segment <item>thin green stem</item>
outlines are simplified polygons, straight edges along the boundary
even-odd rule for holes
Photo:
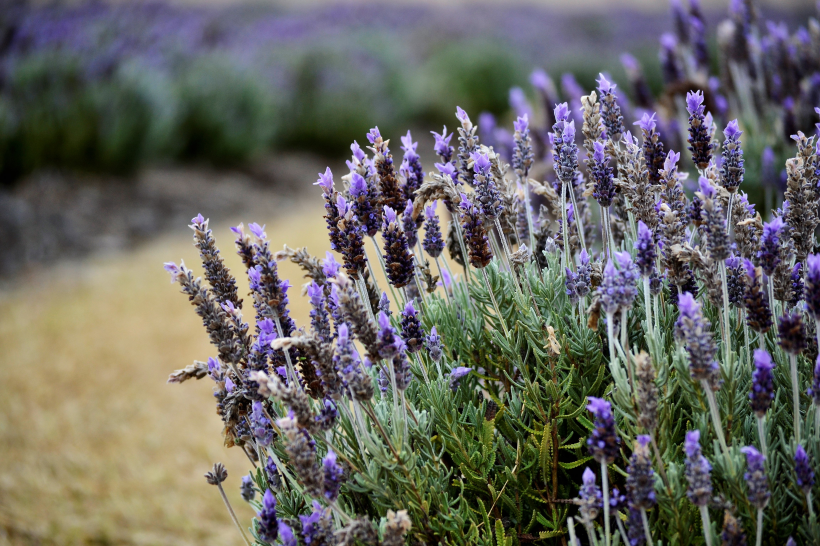
[[[611,542],[610,529],[610,514],[609,497],[608,476],[608,472],[606,463],[602,461],[601,463],[602,485],[604,519],[605,537],[605,542],[606,546],[610,546]]]
[[[225,493],[221,483],[217,483],[218,488],[221,495],[224,503],[233,521],[240,533],[247,546],[252,546],[246,535],[244,530],[240,524],[236,515]]]
[[[799,399],[799,392],[800,388],[798,383],[797,362],[797,356],[793,354],[789,354],[793,401],[794,433],[794,438],[799,443],[801,436],[800,410]]]
[[[579,209],[577,205],[577,200],[576,200],[574,187],[570,184],[569,191],[573,207],[576,228],[578,232],[579,240],[581,244],[582,249],[586,250],[585,240],[583,226]]]
[[[756,415],[757,426],[760,444],[761,448],[761,453],[765,456],[763,457],[768,457],[767,451],[767,447],[764,422],[765,416]]]
[[[762,542],[763,524],[763,510],[758,508],[757,513],[757,519],[756,538],[755,542],[756,546],[761,546]]]
[[[640,510],[646,541],[649,546],[653,545],[648,519],[645,508],[641,508]]]
[[[535,249],[535,243],[534,224],[533,219],[530,192],[530,185],[528,180],[522,180],[523,184],[525,188],[525,198],[526,214],[529,234],[530,244],[530,248]]]
[[[711,523],[709,514],[708,510],[708,506],[704,505],[699,506],[703,529],[706,546],[712,546],[712,540]]]
[[[377,241],[376,242],[375,236],[371,236],[370,238],[376,252],[380,265],[385,276],[387,279],[387,274],[386,265],[384,259]],[[388,287],[390,291],[393,298],[393,301],[398,303],[400,301],[397,297],[392,285],[388,280]]]
[[[731,460],[721,424],[720,414],[717,404],[715,395],[708,383],[705,379],[701,379],[700,382],[703,390],[707,398],[712,422],[721,447],[728,462],[731,464]]]

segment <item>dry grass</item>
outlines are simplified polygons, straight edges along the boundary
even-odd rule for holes
[[[183,259],[193,267],[199,260],[183,225],[178,233],[125,256],[100,258],[43,274],[0,296],[0,479],[0,544],[237,544],[241,542],[214,488],[207,485],[202,475],[216,461],[224,461],[230,473],[226,488],[241,519],[248,522],[253,513],[237,494],[240,478],[250,466],[240,449],[225,449],[220,442],[221,422],[215,413],[209,380],[172,386],[165,383],[168,372],[214,354],[193,310],[161,268],[162,261]],[[321,202],[317,199],[268,224],[267,231],[276,250],[285,242],[292,246],[305,246],[322,257],[328,243],[321,225]],[[299,294],[301,275],[291,263],[281,264],[282,275],[294,284],[291,294],[293,314],[304,325],[308,309]],[[228,224],[212,226],[232,270],[241,271],[233,250]]]

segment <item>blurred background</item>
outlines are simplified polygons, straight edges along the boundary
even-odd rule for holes
[[[531,85],[533,70],[541,68],[551,77],[555,99],[571,101],[595,87],[596,75],[603,70],[618,82],[627,123],[637,118],[644,101],[628,51],[639,66],[645,92],[662,100],[673,85],[662,35],[676,32],[677,12],[664,0],[499,2],[407,0],[349,4],[329,1],[245,2],[238,0],[29,2],[0,0],[0,348],[0,544],[238,544],[238,539],[216,491],[202,477],[216,459],[225,462],[229,470],[228,491],[243,522],[253,515],[238,495],[239,479],[250,465],[240,451],[224,449],[209,384],[165,385],[168,372],[212,355],[197,317],[160,267],[163,261],[184,259],[194,267],[198,258],[185,227],[199,211],[208,218],[231,268],[239,270],[228,227],[240,221],[265,223],[274,248],[304,246],[322,257],[328,246],[320,219],[324,206],[312,183],[328,164],[340,178],[353,139],[365,144],[367,129],[377,125],[398,149],[398,137],[411,128],[427,171],[433,164],[431,131],[455,125],[455,105],[465,108],[475,121],[483,111],[482,138],[503,150],[514,115],[529,111],[544,126],[543,93]],[[818,12],[811,1],[773,0],[757,4],[761,17],[785,26],[763,27],[775,46],[784,28],[798,55],[802,35],[811,49],[820,43],[806,22]],[[695,3],[705,24],[704,40],[714,73],[720,73],[717,28],[727,16],[728,0]],[[785,120],[778,123],[779,134],[798,128],[810,131],[816,121],[781,95]],[[820,104],[820,75],[803,70],[798,81],[803,106]],[[759,159],[763,145],[747,148],[749,193],[764,178]],[[303,325],[308,311],[294,289],[293,315]],[[282,276],[301,286],[300,273],[285,262]],[[766,144],[782,154],[787,136]]]

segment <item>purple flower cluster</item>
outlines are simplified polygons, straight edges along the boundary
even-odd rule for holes
[[[711,324],[703,315],[699,304],[689,292],[683,292],[678,299],[679,316],[676,326],[675,336],[683,345],[688,355],[690,372],[693,379],[697,381],[706,381],[712,390],[717,390],[720,386],[720,369],[715,359],[717,348],[711,333]]]
[[[652,231],[648,227],[644,222],[639,220],[638,227],[637,238],[634,243],[634,247],[636,251],[636,264],[641,276],[649,279],[656,270],[657,248]]]
[[[576,502],[579,506],[580,519],[583,524],[590,525],[597,518],[602,505],[602,493],[596,482],[596,478],[595,474],[588,466],[584,471],[582,478],[584,483],[579,490],[579,497]]]
[[[744,172],[744,166],[743,151],[741,146],[740,137],[742,133],[739,129],[737,120],[733,120],[728,123],[724,131],[726,138],[723,144],[722,153],[723,160],[720,172],[720,181],[722,186],[732,193],[736,192],[743,180]]]
[[[647,435],[638,435],[627,469],[626,487],[632,505],[641,509],[650,509],[657,503],[654,487],[654,472],[652,468],[651,458],[648,446],[652,439]]]
[[[615,423],[610,403],[602,399],[594,397],[588,397],[589,403],[586,409],[592,413],[595,419],[594,424],[594,428],[587,442],[590,452],[594,459],[600,463],[611,464],[618,456],[621,442],[620,438],[617,434],[615,427]]]
[[[702,91],[687,93],[686,101],[686,105],[689,115],[689,149],[692,155],[693,162],[700,169],[706,169],[712,158],[712,151],[714,147],[711,141],[711,130],[704,115],[705,107],[703,103],[704,99]]]
[[[589,166],[590,179],[593,185],[593,196],[597,201],[601,207],[606,208],[612,205],[617,192],[613,176],[613,169],[609,165],[610,158],[605,154],[605,147],[603,142],[599,141],[593,142],[594,150],[593,156]]]
[[[425,236],[422,243],[425,252],[434,259],[438,258],[441,254],[445,246],[440,227],[439,219],[436,213],[436,203],[434,200],[431,204],[426,206],[424,210],[425,219],[424,224]]]
[[[493,256],[486,233],[486,228],[479,208],[466,194],[462,193],[460,205],[460,216],[468,251],[468,258],[472,266],[479,269],[487,266],[491,261]]]
[[[747,496],[751,504],[760,510],[764,509],[768,503],[771,494],[769,490],[769,485],[765,470],[765,462],[766,458],[753,446],[745,446],[740,451],[746,456],[747,466],[747,471],[743,474],[747,485]]]
[[[794,458],[796,482],[805,495],[809,495],[815,483],[815,474],[812,469],[811,460],[802,445],[798,444],[795,450]]]
[[[754,363],[755,369],[752,375],[752,386],[749,394],[750,404],[752,409],[758,417],[763,417],[769,409],[774,398],[774,380],[772,371],[775,365],[768,352],[762,349],[756,349],[754,352]]]
[[[685,469],[685,473],[689,486],[687,490],[687,495],[691,502],[697,506],[707,506],[712,497],[711,466],[702,453],[699,441],[700,437],[700,430],[687,431],[684,445],[684,449],[686,456]]]
[[[385,206],[383,224],[384,250],[384,259],[388,279],[392,285],[398,288],[406,286],[413,277],[414,271],[413,258],[408,247],[408,243],[404,232],[399,225],[396,211],[389,206]]]

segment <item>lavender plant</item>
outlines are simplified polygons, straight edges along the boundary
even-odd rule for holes
[[[227,444],[243,449],[253,467],[240,490],[259,515],[247,528],[258,544],[522,544],[530,542],[612,544],[742,544],[751,536],[757,544],[820,543],[813,468],[820,455],[820,367],[816,340],[818,256],[796,250],[814,248],[818,204],[815,137],[798,134],[789,169],[791,198],[766,224],[742,188],[744,118],[726,123],[723,153],[715,138],[719,118],[707,109],[703,90],[691,88],[679,114],[689,120],[689,147],[699,181],[697,194],[686,194],[679,152],[656,146],[657,127],[651,114],[642,123],[644,146],[625,127],[615,87],[601,74],[598,99],[591,93],[582,98],[586,164],[579,163],[576,128],[567,104],[556,104],[549,148],[528,161],[527,117],[516,121],[517,145],[513,170],[458,107],[458,149],[451,148],[445,133],[433,135],[441,163],[422,180],[414,165],[424,165],[409,134],[404,140],[406,167],[394,170],[387,140],[376,128],[370,134],[372,158],[358,147],[338,188],[329,169],[320,178],[332,251],[323,262],[302,250],[273,254],[262,226],[234,227],[256,317],[253,326],[244,320],[236,281],[221,260],[206,219],[193,219],[194,239],[203,259],[204,281],[183,265],[165,264],[201,318],[218,356],[173,373],[170,382],[211,377]],[[290,259],[305,269],[312,308],[311,321],[300,328],[288,314],[288,282],[279,277],[277,260]],[[421,282],[427,256],[438,264],[443,286]],[[371,237],[378,260],[358,251],[363,233]],[[600,203],[602,229],[594,229],[589,197]],[[390,295],[368,288],[376,278],[389,285]],[[792,207],[798,204],[811,229],[797,222]],[[695,32],[692,47],[704,55]],[[446,256],[442,226],[449,232]],[[550,86],[536,79],[550,97]]]

